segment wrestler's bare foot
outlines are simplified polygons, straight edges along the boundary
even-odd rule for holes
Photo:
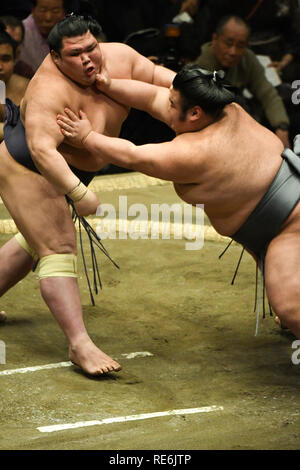
[[[72,362],[76,365],[80,367],[87,373],[90,375],[101,375],[107,372],[116,372],[122,369],[121,365],[108,356],[103,352],[93,343],[89,337],[83,337],[74,344],[70,345],[69,350],[69,357]]]
[[[7,315],[5,311],[1,311],[0,314],[0,323],[4,323],[7,319]]]

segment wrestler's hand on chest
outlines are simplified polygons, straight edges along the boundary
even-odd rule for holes
[[[76,114],[79,115],[80,110],[86,114],[91,123],[94,131],[111,136],[118,136],[122,124],[128,114],[128,109],[124,106],[111,99],[102,93],[100,92],[76,96],[77,100],[70,100],[71,104],[67,106]]]

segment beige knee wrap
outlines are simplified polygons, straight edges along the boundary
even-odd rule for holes
[[[28,244],[27,242],[21,233],[17,233],[15,236],[16,241],[20,244],[25,251],[36,261],[38,258],[37,254],[34,251]]]
[[[39,264],[39,271],[38,278],[41,279],[49,277],[77,277],[77,256],[71,253],[69,254],[55,254],[46,256],[40,259]]]

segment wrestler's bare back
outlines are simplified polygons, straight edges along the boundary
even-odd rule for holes
[[[43,100],[45,105],[40,111],[41,115],[41,125],[45,125],[43,122],[43,114],[44,110],[47,106],[47,100],[51,100],[53,95],[55,95],[55,106],[57,109],[57,113],[62,111],[66,106],[71,107],[75,112],[84,111],[88,116],[95,130],[109,136],[118,136],[123,122],[128,114],[128,108],[114,101],[98,90],[94,85],[85,88],[76,83],[62,73],[54,63],[50,55],[48,55],[43,62],[31,81],[21,104],[21,119],[26,127],[25,116],[27,103],[35,99]],[[88,151],[82,148],[76,148],[70,145],[65,141],[57,148],[68,163],[80,169],[88,171],[96,171],[101,169],[101,162],[99,155],[96,161]],[[110,59],[106,61],[106,66],[111,76],[131,78],[131,66],[130,61],[120,61],[117,44],[101,44],[101,50],[103,55],[107,55]],[[56,115],[53,111],[53,121],[56,127]],[[102,166],[107,165],[104,161]]]
[[[265,193],[278,170],[282,161],[281,154],[283,150],[283,145],[276,135],[258,123],[237,104],[232,103],[226,107],[222,119],[197,132],[185,134],[177,137],[189,141],[189,146],[191,157],[199,161],[199,171],[195,174],[199,175],[192,184],[173,184],[177,193],[184,201],[193,204],[204,204],[205,211],[216,230],[223,235],[232,235],[243,223]]]

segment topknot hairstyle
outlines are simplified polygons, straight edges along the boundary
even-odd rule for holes
[[[173,81],[173,88],[181,93],[181,103],[184,112],[196,105],[200,106],[204,111],[216,119],[220,115],[224,107],[235,100],[234,88],[224,81],[225,73],[223,70],[213,71],[213,72],[194,64],[185,66],[176,76]]]
[[[48,36],[48,42],[50,49],[54,51],[59,54],[63,46],[62,41],[63,37],[72,37],[84,35],[89,30],[96,38],[100,36],[102,32],[102,28],[96,20],[90,16],[75,15],[74,13],[68,15],[60,21],[53,27]]]

